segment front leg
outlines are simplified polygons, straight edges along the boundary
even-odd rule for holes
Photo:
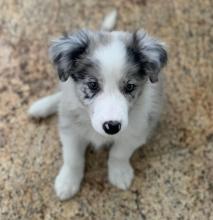
[[[79,137],[75,130],[70,126],[68,125],[60,125],[59,128],[60,136],[63,147],[63,158],[64,162],[57,177],[56,176],[55,185],[55,190],[57,195],[61,200],[65,200],[70,198],[76,194],[79,190],[81,182],[83,177],[84,169],[84,155],[86,147],[86,141]],[[66,119],[67,122],[70,119]]]
[[[118,141],[111,147],[108,163],[108,177],[110,182],[114,185],[121,189],[125,190],[129,188],[133,179],[134,175],[134,171],[130,163],[130,159],[134,151],[138,148],[139,144],[129,141]]]

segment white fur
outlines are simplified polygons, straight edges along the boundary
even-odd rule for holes
[[[118,11],[114,10],[108,14],[104,19],[101,26],[101,30],[106,31],[111,31],[114,27],[116,23],[117,17],[117,12]]]
[[[29,116],[37,118],[44,118],[56,113],[57,111],[58,105],[60,98],[61,94],[60,92],[43,98],[37,101],[32,104],[28,111]]]
[[[101,95],[97,97],[91,107],[90,111],[91,121],[94,129],[102,135],[106,135],[102,127],[103,123],[107,121],[117,121],[121,122],[121,130],[125,129],[128,123],[128,105],[126,100],[120,92],[117,84],[119,80],[124,72],[124,68],[126,60],[126,52],[123,44],[120,41],[116,40],[110,44],[99,48],[94,52],[93,59],[97,60],[101,65],[101,74],[103,78],[104,82],[103,91]],[[113,54],[113,60],[112,57],[112,52]]]
[[[108,164],[108,177],[110,182],[114,185],[123,190],[128,189],[132,182],[134,174],[133,168],[130,163],[130,159],[134,151],[146,142],[151,132],[159,117],[162,104],[162,78],[159,76],[159,81],[153,84],[148,80],[141,95],[130,109],[127,100],[118,88],[118,82],[122,76],[126,60],[126,51],[123,43],[119,40],[119,36],[124,34],[124,32],[113,32],[112,35],[111,43],[103,45],[96,49],[92,55],[93,59],[97,60],[101,68],[100,73],[103,80],[103,90],[88,107],[84,106],[79,100],[75,92],[75,82],[70,78],[65,82],[61,83],[61,91],[51,96],[46,97],[34,103],[30,108],[28,112],[31,117],[46,117],[57,112],[59,113],[59,131],[60,137],[63,147],[63,164],[55,181],[55,190],[58,197],[62,200],[68,199],[73,196],[79,191],[84,171],[84,154],[87,146],[90,142],[97,148],[109,142],[113,142],[113,146],[110,150]],[[115,135],[106,135],[102,127],[103,123],[110,120],[121,122],[121,131]],[[159,57],[152,49],[146,52],[153,59],[158,61]],[[145,47],[152,47],[153,40],[143,38]],[[105,30],[112,26],[112,17],[111,20],[111,26],[106,22],[103,26]],[[152,113],[152,121],[149,120],[150,113]]]
[[[131,184],[134,175],[133,169],[130,164],[129,160],[134,151],[140,146],[144,144],[150,134],[150,126],[147,119],[149,112],[155,108],[156,112],[160,109],[162,100],[158,97],[160,86],[160,82],[154,84],[148,83],[143,94],[129,115],[129,122],[127,128],[122,132],[114,136],[103,136],[97,133],[92,127],[89,116],[77,101],[75,95],[72,91],[73,89],[71,79],[66,82],[61,84],[61,88],[62,92],[55,95],[55,98],[60,96],[59,109],[59,129],[60,137],[63,147],[63,153],[64,163],[55,181],[55,188],[57,196],[62,200],[68,199],[78,192],[83,177],[84,163],[84,154],[87,144],[91,142],[95,147],[99,147],[109,141],[114,141],[114,144],[110,152],[108,164],[108,171],[109,181],[114,185],[121,189],[127,189]],[[50,96],[35,103],[31,109],[39,109],[39,111],[30,112],[32,117],[43,117],[48,114],[49,109],[51,114],[53,110],[48,107],[50,106],[55,106],[55,100]],[[74,118],[81,115],[81,123],[78,123]]]

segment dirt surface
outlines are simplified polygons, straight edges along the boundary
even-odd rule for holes
[[[121,220],[125,219],[158,220],[172,219],[183,220],[213,220],[213,215],[213,62],[213,27],[213,3],[209,0],[194,0],[190,1],[180,0],[120,0],[116,1],[80,0],[56,0],[19,1],[9,0],[0,2],[0,178],[0,220],[75,219]],[[127,191],[121,191],[109,184],[107,180],[107,149],[95,152],[91,149],[87,153],[86,175],[80,192],[71,201],[61,202],[56,198],[53,188],[54,179],[62,162],[60,145],[56,126],[58,118],[54,117],[41,121],[35,121],[28,119],[26,112],[30,104],[35,100],[54,91],[57,85],[57,78],[47,56],[48,43],[53,38],[64,32],[84,27],[93,28],[98,28],[102,17],[114,7],[118,9],[119,17],[117,29],[132,31],[142,27],[150,33],[163,39],[169,46],[169,63],[165,71],[167,104],[159,127],[151,142],[137,151],[131,161],[135,169],[135,177],[132,187]]]

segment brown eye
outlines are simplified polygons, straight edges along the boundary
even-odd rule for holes
[[[93,81],[94,82],[88,82],[87,85],[90,90],[94,92],[98,90],[99,88],[99,86],[97,82]]]
[[[124,89],[125,93],[130,93],[134,91],[136,87],[136,85],[135,84],[127,83]]]

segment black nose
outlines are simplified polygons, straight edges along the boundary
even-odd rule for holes
[[[119,132],[121,128],[121,123],[117,121],[108,121],[103,124],[103,128],[106,133],[111,135],[115,134]]]

